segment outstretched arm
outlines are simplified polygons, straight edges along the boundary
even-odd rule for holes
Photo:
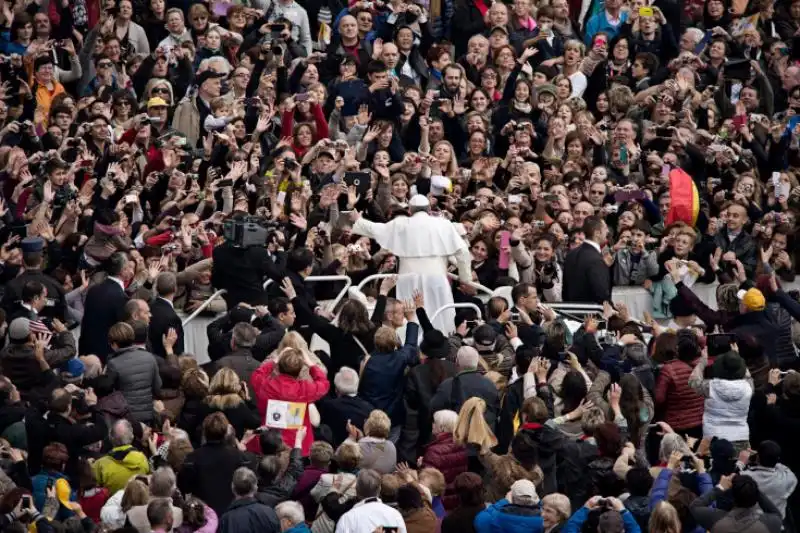
[[[383,235],[387,228],[387,224],[383,223],[378,223],[367,220],[363,217],[359,217],[354,224],[351,231],[356,234],[380,241],[380,237]]]

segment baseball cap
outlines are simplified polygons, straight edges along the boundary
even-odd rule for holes
[[[494,349],[497,336],[497,333],[491,325],[487,324],[481,324],[475,328],[473,333],[474,345],[476,349],[480,351],[483,350],[489,351]]]
[[[536,86],[536,91],[537,95],[548,94],[552,95],[554,98],[556,95],[556,89],[555,85],[547,83],[549,84],[543,84],[537,87]]]
[[[537,493],[534,485],[530,480],[524,479],[520,479],[513,483],[511,487],[511,503],[516,505],[533,506],[538,504],[540,500]]]
[[[154,97],[149,99],[147,103],[147,107],[148,109],[154,107],[166,107],[168,106],[167,102],[163,99],[159,97]]]
[[[766,301],[762,292],[754,287],[746,291],[740,290],[737,294],[738,298],[745,306],[749,311],[761,311],[765,309],[766,305]]]
[[[500,31],[506,34],[506,35],[510,35],[508,30],[505,26],[499,25],[491,28],[490,34],[495,32],[496,31]]]

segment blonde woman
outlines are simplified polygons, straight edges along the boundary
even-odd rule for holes
[[[362,458],[361,449],[357,444],[347,441],[340,445],[334,454],[334,458],[339,469],[336,474],[329,473],[323,474],[310,493],[312,498],[319,503],[329,494],[333,492],[339,494],[338,502],[342,503],[346,500],[356,496],[356,478]],[[311,528],[312,533],[333,533],[335,529],[335,523],[321,507],[315,519],[307,516],[308,521],[313,521]]]
[[[455,151],[452,145],[449,141],[442,140],[434,144],[432,154],[435,160],[433,164],[434,168],[438,163],[438,166],[441,170],[441,174],[452,179],[457,177],[458,171],[458,164]]]
[[[388,439],[391,429],[391,422],[387,414],[381,410],[375,409],[370,414],[364,424],[363,432],[348,422],[347,428],[349,436],[345,442],[357,443],[361,450],[361,469],[373,469],[382,474],[388,474],[394,472],[396,465],[396,449],[394,443]]]
[[[562,68],[562,74],[570,79],[572,89],[571,97],[581,97],[588,86],[588,80],[585,74],[580,69],[585,53],[585,45],[578,40],[572,39],[565,42],[564,60]]]
[[[650,515],[649,524],[649,533],[681,533],[682,529],[682,525],[676,509],[671,503],[664,501],[660,501],[653,509]]]
[[[124,526],[127,516],[127,511],[136,506],[147,505],[149,501],[150,497],[148,485],[136,477],[131,478],[128,482],[124,490],[119,490],[109,498],[103,506],[100,513],[101,523],[111,529],[117,529]]]
[[[246,429],[255,429],[261,426],[261,420],[255,406],[252,402],[246,383],[242,382],[236,372],[229,368],[222,368],[213,377],[210,384],[205,411],[200,418],[201,423],[210,413],[223,412],[235,430],[237,438],[241,439]]]
[[[571,504],[569,499],[566,495],[559,493],[552,493],[542,498],[542,512],[541,512],[544,530],[543,533],[558,533],[571,515]]]

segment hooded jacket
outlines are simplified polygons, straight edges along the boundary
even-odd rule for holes
[[[708,438],[716,437],[734,442],[739,441],[745,441],[749,439],[749,429],[747,418],[750,402],[753,392],[752,384],[745,379],[735,380],[712,379],[709,383],[709,393],[706,399],[703,420],[703,435]]]
[[[516,505],[504,498],[487,508],[476,516],[474,524],[476,533],[542,533],[544,528],[539,505],[532,506]]]
[[[140,474],[147,475],[150,470],[148,461],[143,453],[135,449],[130,445],[124,445],[112,449],[107,455],[97,460],[92,466],[93,473],[99,485],[106,487],[111,494],[124,489],[129,479],[134,476]]]
[[[780,512],[782,517],[786,517],[787,501],[794,491],[797,486],[797,477],[786,465],[779,463],[773,467],[753,466],[741,473],[754,479],[757,483],[760,491],[777,507]]]

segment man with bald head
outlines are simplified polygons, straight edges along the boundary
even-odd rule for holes
[[[595,214],[595,209],[593,205],[586,201],[581,201],[574,206],[572,214],[573,216],[573,221],[572,228],[581,228],[583,225],[586,218]]]
[[[124,322],[141,321],[149,325],[152,315],[148,303],[144,300],[140,299],[132,299],[126,303],[124,310],[123,319]]]
[[[355,61],[359,78],[365,79],[372,53],[372,49],[367,42],[359,38],[357,19],[351,15],[345,15],[340,19],[338,27],[340,39],[332,41],[326,50],[327,56],[322,66],[320,73],[323,82],[327,83],[339,75],[339,67],[344,59],[349,56]]]

